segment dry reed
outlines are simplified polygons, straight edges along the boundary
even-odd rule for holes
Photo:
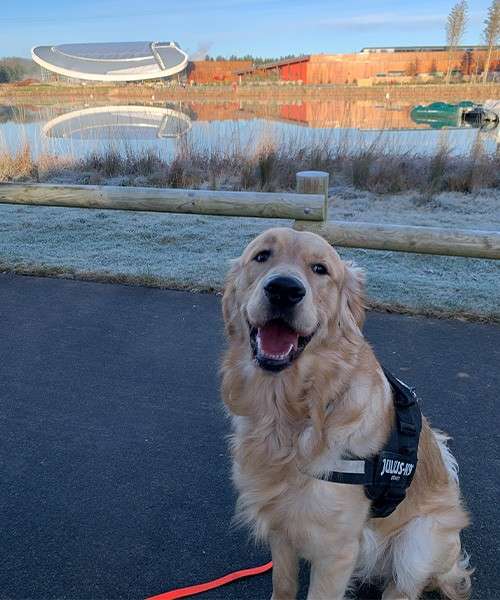
[[[470,193],[480,188],[500,188],[500,155],[487,154],[478,140],[465,155],[454,156],[446,146],[439,146],[433,154],[425,155],[412,152],[395,152],[376,140],[371,144],[356,150],[339,140],[334,145],[327,140],[300,146],[295,139],[284,143],[268,141],[255,147],[253,151],[238,146],[205,148],[187,144],[181,145],[172,159],[166,160],[155,150],[133,150],[128,148],[123,152],[111,147],[100,152],[93,152],[82,159],[44,155],[34,160],[28,144],[16,153],[0,153],[0,181],[43,181],[72,180],[76,183],[118,183],[122,185],[142,185],[158,187],[277,191],[294,189],[296,171],[315,169],[330,172],[333,184],[340,183],[380,194],[419,191],[424,199],[431,198],[442,191],[452,191]]]

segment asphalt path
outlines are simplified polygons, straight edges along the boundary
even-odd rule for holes
[[[232,570],[260,564],[270,559],[265,548],[255,548],[244,531],[230,527],[235,497],[230,484],[226,436],[228,428],[219,397],[218,361],[224,345],[218,296],[65,280],[13,276],[0,274],[0,599],[142,599],[174,587],[214,578]],[[383,363],[418,390],[423,408],[434,424],[453,435],[452,447],[459,460],[462,489],[474,522],[463,538],[475,566],[474,599],[499,600],[500,451],[498,407],[500,382],[500,326],[375,313],[370,313],[365,332]],[[271,582],[269,573],[203,595],[203,599],[258,599],[271,597]]]

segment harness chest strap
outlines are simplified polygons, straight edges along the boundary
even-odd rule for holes
[[[341,460],[335,463],[334,468],[323,477],[316,477],[322,480],[342,484],[363,485],[366,496],[371,500],[371,517],[388,517],[397,507],[405,497],[407,489],[411,483],[416,469],[419,439],[421,428],[422,417],[415,392],[385,369],[382,369],[392,388],[395,413],[395,424],[386,444],[380,453],[370,458]]]

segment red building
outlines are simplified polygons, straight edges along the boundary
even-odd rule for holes
[[[459,47],[450,54],[445,46],[425,46],[419,47],[365,48],[358,53],[346,54],[323,54],[309,55],[241,69],[234,71],[239,80],[262,80],[293,81],[309,84],[355,84],[386,83],[410,80],[418,77],[431,78],[445,76],[449,66],[453,76],[479,77],[483,70],[488,49],[484,46]],[[490,72],[500,76],[500,58],[497,50],[492,57]]]
[[[187,69],[187,77],[188,81],[198,84],[222,83],[226,83],[236,82],[238,78],[236,74],[239,70],[252,69],[252,61],[206,60],[202,61],[194,61],[190,63]]]

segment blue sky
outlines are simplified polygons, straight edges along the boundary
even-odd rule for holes
[[[445,40],[444,27],[446,16],[455,0],[336,0],[176,0],[151,0],[140,2],[132,0],[101,1],[97,0],[25,0],[20,3],[4,0],[0,15],[0,56],[12,55],[29,56],[30,48],[35,45],[94,41],[175,40],[191,54],[231,55],[249,53],[262,56],[276,56],[294,53],[329,53],[358,51],[362,46],[443,44]],[[487,8],[492,0],[470,0],[470,19],[464,42],[472,44],[481,43],[481,32]]]

